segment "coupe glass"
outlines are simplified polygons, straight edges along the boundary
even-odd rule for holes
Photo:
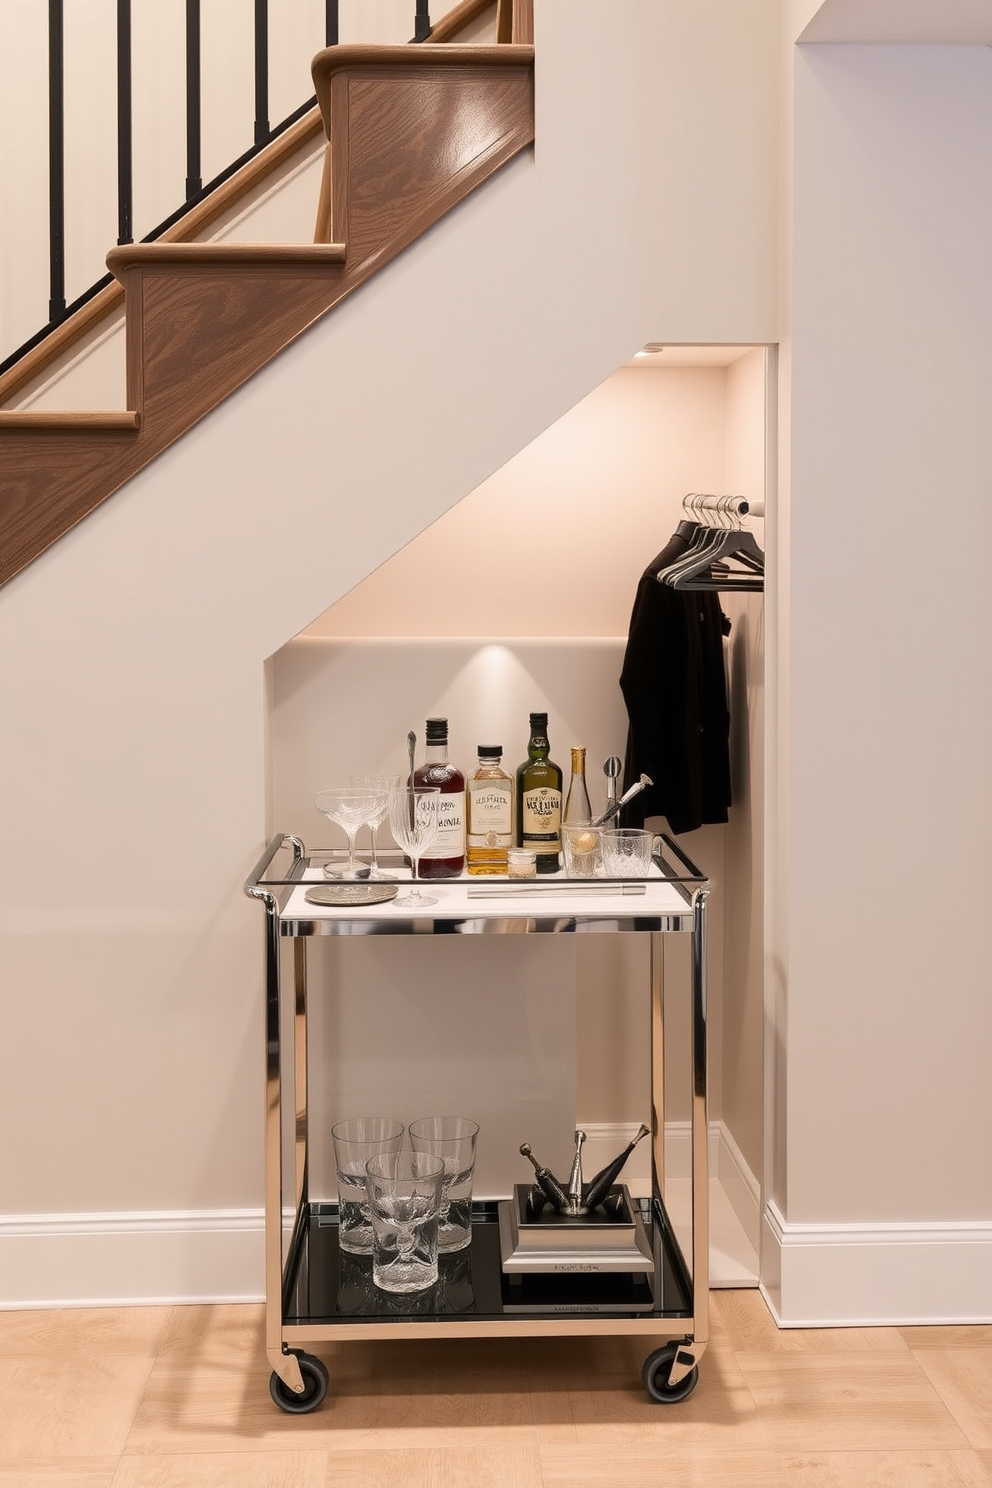
[[[314,799],[316,808],[327,818],[341,827],[347,836],[349,852],[347,866],[343,872],[325,864],[324,872],[326,877],[344,877],[355,878],[357,873],[356,840],[358,829],[366,822],[376,803],[375,793],[369,787],[349,785],[329,788],[318,792]]]
[[[374,806],[365,820],[370,832],[371,858],[369,878],[375,880],[387,879],[392,876],[379,869],[377,861],[376,833],[388,814],[390,794],[399,786],[401,778],[399,774],[390,775],[378,774],[367,776],[352,776],[350,782],[352,786],[369,789],[374,795]]]
[[[437,833],[440,796],[440,788],[401,785],[390,795],[389,806],[390,829],[397,844],[411,859],[413,886],[411,891],[399,896],[394,902],[399,905],[426,907],[437,903],[437,899],[422,892],[417,886],[418,864],[423,852],[431,846]]]

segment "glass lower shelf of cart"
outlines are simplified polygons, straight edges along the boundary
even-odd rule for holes
[[[689,1319],[692,1315],[692,1285],[685,1262],[661,1201],[634,1200],[654,1263],[653,1271],[560,1273],[505,1272],[499,1220],[500,1200],[486,1200],[473,1203],[471,1244],[461,1251],[440,1256],[438,1283],[423,1293],[399,1295],[385,1292],[373,1285],[371,1259],[340,1251],[336,1203],[312,1203],[304,1212],[288,1262],[284,1290],[284,1326],[324,1326],[425,1321],[440,1324],[474,1320],[479,1322],[574,1315],[619,1319]]]

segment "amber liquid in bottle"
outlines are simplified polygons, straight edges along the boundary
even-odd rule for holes
[[[513,844],[514,817],[513,810],[513,779],[501,768],[502,746],[480,746],[478,750],[478,768],[468,782],[466,797],[466,847],[467,873],[472,876],[508,874],[508,851]]]
[[[557,872],[559,865],[563,772],[550,758],[546,713],[531,713],[530,718],[531,735],[528,745],[528,759],[517,769],[517,840],[519,846],[533,848],[537,853],[536,866],[538,874]]]
[[[438,834],[432,846],[428,848],[420,859],[418,877],[422,879],[444,879],[459,876],[465,869],[465,778],[461,771],[450,764],[448,757],[448,725],[446,719],[435,718],[426,720],[426,740],[425,763],[413,772],[415,785],[436,786],[440,790]]]

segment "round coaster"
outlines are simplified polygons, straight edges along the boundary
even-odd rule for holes
[[[395,898],[399,890],[399,884],[385,882],[320,884],[309,888],[305,891],[305,899],[312,904],[323,906],[362,906],[383,903]]]

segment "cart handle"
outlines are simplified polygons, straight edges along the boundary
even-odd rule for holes
[[[264,875],[279,849],[286,843],[292,844],[294,851],[294,863],[302,861],[306,849],[301,839],[292,834],[279,833],[271,841],[246,880],[244,886],[244,892],[247,896],[257,898],[267,898],[271,897],[266,891],[259,888],[259,881]]]

